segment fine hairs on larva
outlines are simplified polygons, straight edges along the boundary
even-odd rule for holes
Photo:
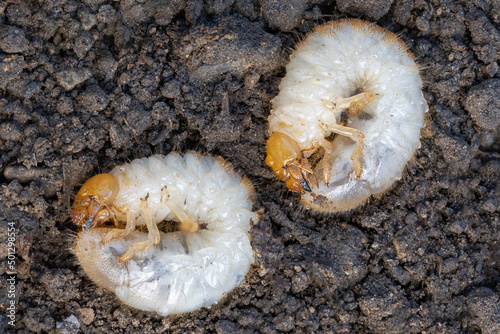
[[[428,107],[423,95],[419,68],[404,42],[394,34],[376,25],[356,19],[347,19],[324,24],[307,35],[292,54],[285,77],[281,81],[279,94],[272,100],[273,108],[269,117],[269,134],[266,162],[291,191],[301,192],[305,207],[325,212],[349,210],[365,202],[370,196],[385,192],[401,177],[406,165],[420,146],[420,133]]]
[[[90,179],[82,186],[74,201],[72,219],[84,229],[78,233],[74,251],[85,271],[95,283],[115,293],[118,298],[129,306],[146,311],[155,312],[162,316],[192,311],[202,307],[209,307],[219,301],[242,282],[254,260],[250,239],[251,224],[258,220],[258,214],[251,211],[255,195],[253,187],[247,179],[234,172],[231,165],[219,158],[191,153],[183,155],[172,153],[166,156],[157,155],[147,158],[139,159],[115,168],[108,174],[102,174]],[[165,219],[179,222],[179,231],[170,233],[154,232],[157,224]],[[108,220],[122,222],[127,221],[126,229],[114,229],[100,227]],[[148,228],[148,234],[132,229],[126,232],[130,221],[134,221],[137,226],[145,224]],[[112,194],[108,190],[114,188],[113,178],[118,182],[117,191]],[[94,184],[93,179],[101,183]]]

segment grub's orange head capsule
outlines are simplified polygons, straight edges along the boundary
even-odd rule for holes
[[[284,181],[289,189],[298,192],[311,191],[311,186],[313,183],[317,185],[317,181],[313,174],[308,162],[303,157],[301,150],[295,141],[291,138],[283,133],[275,132],[268,139],[266,148],[267,156],[265,160],[267,165],[272,168],[275,173],[280,180]]]
[[[110,219],[112,215],[111,209],[114,201],[119,191],[119,183],[113,175],[105,173],[94,176],[85,182],[75,197],[73,204],[73,210],[71,214],[72,223],[86,230],[100,222],[103,222]]]

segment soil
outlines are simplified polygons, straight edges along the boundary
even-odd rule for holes
[[[493,0],[454,1],[450,0],[336,0],[46,0],[30,1],[4,0],[0,2],[0,198],[1,261],[0,328],[16,333],[284,333],[500,333],[500,249],[499,245],[500,167],[500,2]],[[223,156],[254,183],[257,193],[256,209],[263,217],[252,230],[256,262],[243,284],[214,307],[178,316],[162,317],[132,309],[120,303],[113,294],[95,285],[81,270],[71,250],[76,229],[69,220],[71,198],[87,178],[136,158],[192,150]],[[422,145],[393,189],[346,213],[322,214],[309,211],[300,204],[299,195],[288,191],[264,163],[267,119],[291,50],[308,31],[325,22],[351,16],[371,21],[401,36],[421,66],[429,109],[421,138]],[[9,222],[15,225],[16,284],[10,285],[8,237]],[[7,317],[11,301],[15,306],[15,321]]]

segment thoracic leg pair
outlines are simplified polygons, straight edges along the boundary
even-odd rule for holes
[[[302,192],[306,191],[310,193],[312,184],[318,186],[317,180],[312,170],[309,162],[300,149],[297,143],[290,137],[282,133],[276,132],[269,137],[267,144],[267,150],[266,164],[271,167],[279,179],[285,182],[288,188],[293,191]],[[351,157],[355,175],[359,178],[363,171],[363,166],[361,162],[361,158],[363,154],[364,142],[363,144],[364,135],[362,131],[339,124],[332,124],[326,129],[336,134],[348,137],[355,142],[355,147]],[[371,93],[362,93],[348,98],[337,98],[333,103],[333,107],[337,110],[341,110],[348,109],[349,116],[354,116],[365,106],[369,104],[375,96]],[[320,163],[320,167],[322,171],[324,183],[328,185],[330,178],[330,173],[334,150],[332,143],[325,139],[319,144],[325,151],[323,158]]]
[[[160,234],[156,222],[154,222],[154,215],[152,209],[148,207],[142,210],[148,231],[148,239],[145,241],[132,244],[128,250],[120,257],[119,262],[126,263],[132,259],[135,254],[145,251],[150,247],[160,242]],[[195,219],[188,214],[174,199],[168,199],[163,204],[167,206],[176,216],[180,220],[179,229],[180,231],[189,232],[194,232],[198,230],[198,224]],[[102,241],[104,243],[108,242],[115,238],[120,238],[132,233],[135,229],[135,213],[127,213],[127,221],[125,229],[113,229],[106,234]]]
[[[88,230],[93,227],[97,226],[110,220],[114,220],[117,226],[116,212],[121,211],[115,207],[113,203],[119,191],[119,183],[113,175],[105,173],[94,176],[89,179],[82,187],[75,197],[72,214],[71,215],[73,223],[84,230]],[[144,217],[148,231],[148,240],[132,244],[130,248],[120,257],[119,261],[125,263],[131,260],[135,254],[145,251],[150,247],[160,242],[160,233],[154,219],[154,215],[152,209],[146,206],[141,211]],[[168,207],[177,217],[180,221],[179,230],[187,232],[195,232],[198,228],[198,224],[195,219],[188,214],[174,199],[167,198],[162,200],[162,203]],[[125,229],[120,229],[116,228],[109,231],[101,241],[105,243],[117,238],[123,237],[131,233],[135,230],[136,224],[135,212],[127,212],[127,220]]]

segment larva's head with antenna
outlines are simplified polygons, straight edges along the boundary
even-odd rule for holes
[[[113,217],[113,203],[120,189],[117,179],[113,175],[106,173],[95,175],[85,182],[75,197],[73,204],[73,209],[71,215],[72,222],[86,231],[97,224],[109,220]]]
[[[312,184],[318,186],[316,177],[314,175],[310,165],[306,158],[304,158],[302,152],[295,140],[283,133],[275,132],[268,139],[266,148],[267,156],[265,160],[267,165],[272,168],[277,177],[281,180],[285,182],[288,188],[293,191],[300,192],[310,192]]]

